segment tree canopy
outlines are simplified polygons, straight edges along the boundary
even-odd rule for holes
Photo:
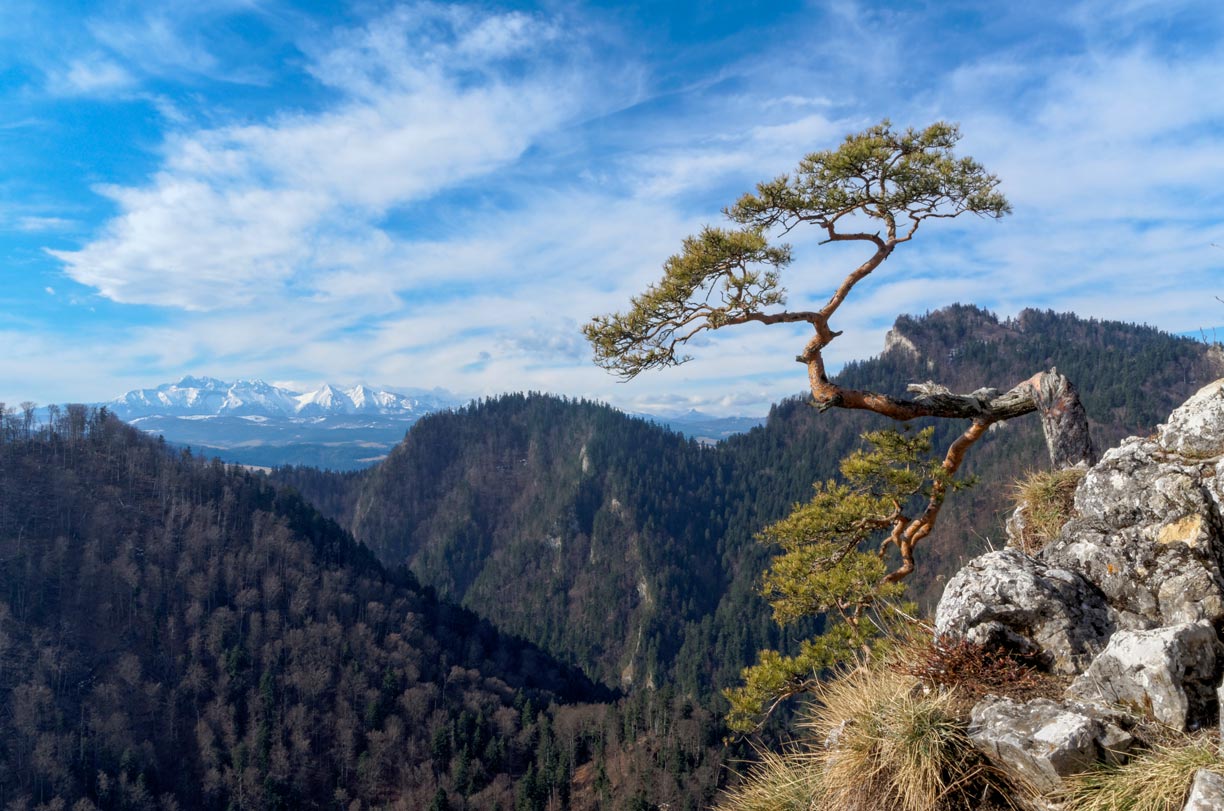
[[[932,531],[950,481],[970,448],[993,423],[1041,410],[1051,459],[1058,468],[1093,456],[1085,417],[1073,385],[1055,370],[1039,373],[1005,393],[985,387],[961,396],[931,382],[910,385],[911,399],[839,386],[828,375],[822,351],[840,334],[829,322],[856,285],[878,268],[900,244],[912,240],[924,222],[970,214],[997,219],[1010,212],[1010,204],[998,188],[1000,180],[972,158],[954,153],[960,134],[958,126],[939,121],[921,130],[895,130],[888,120],[848,136],[837,149],[810,153],[791,174],[760,184],[723,213],[741,227],[731,230],[709,227],[683,241],[682,251],[664,262],[662,280],[631,300],[628,311],[595,317],[584,329],[598,364],[627,380],[650,368],[679,365],[690,359],[681,348],[701,333],[743,323],[809,323],[814,331],[796,359],[806,365],[814,404],[822,411],[832,407],[867,410],[904,422],[921,416],[966,419],[972,424],[946,450],[939,479],[932,479],[926,510],[905,524],[895,524],[886,544],[898,549],[902,564],[886,577],[891,583],[913,572],[913,548]],[[772,243],[804,222],[821,229],[827,242],[862,242],[872,253],[841,280],[820,310],[787,311],[780,273],[793,262],[790,245]]]
[[[895,131],[888,121],[848,136],[838,149],[810,153],[793,173],[760,184],[723,213],[742,228],[707,228],[683,241],[682,251],[665,261],[663,280],[632,300],[627,312],[596,317],[585,329],[599,365],[627,379],[647,369],[682,364],[691,358],[679,350],[699,333],[742,323],[811,323],[817,332],[801,358],[818,364],[817,373],[824,375],[819,351],[836,336],[827,323],[855,285],[877,268],[899,244],[911,241],[924,221],[970,213],[998,219],[1011,211],[1008,201],[997,189],[999,179],[972,158],[955,156],[954,147],[960,137],[958,126],[940,121],[922,130]],[[789,244],[771,245],[771,237],[786,234],[803,222],[824,230],[827,242],[860,241],[872,247],[872,254],[844,279],[820,310],[787,311],[779,273],[793,262]]]

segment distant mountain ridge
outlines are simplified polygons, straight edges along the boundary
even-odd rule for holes
[[[230,462],[269,467],[292,464],[339,470],[360,469],[379,462],[404,436],[407,429],[423,416],[461,407],[470,400],[441,388],[380,389],[361,384],[348,387],[327,383],[304,393],[257,379],[228,381],[206,376],[186,376],[175,382],[130,391],[102,405],[121,419],[148,433],[163,436],[170,442],[190,446]],[[720,417],[694,410],[664,415],[634,414],[709,445],[762,424],[764,417],[735,416]]]
[[[210,377],[185,376],[177,382],[130,391],[104,405],[125,421],[155,416],[164,417],[258,416],[287,418],[350,415],[376,415],[414,420],[425,414],[462,404],[458,397],[441,389],[416,390],[406,393],[374,388],[361,384],[347,388],[327,383],[312,391],[300,392],[256,379],[229,382]]]

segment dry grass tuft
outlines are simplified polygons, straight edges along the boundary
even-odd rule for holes
[[[1159,745],[1120,766],[1091,771],[1072,778],[1060,799],[1065,802],[1065,811],[1182,811],[1195,774],[1202,767],[1224,774],[1224,762],[1218,753],[1218,744],[1205,737],[1173,744]]]
[[[820,806],[816,803],[820,790],[820,763],[810,751],[793,750],[782,754],[763,750],[758,752],[759,760],[750,766],[741,783],[727,790],[717,806],[724,811],[812,811]]]
[[[954,691],[926,691],[915,677],[885,667],[869,668],[862,667],[831,682],[821,688],[806,724],[815,740],[826,744],[816,757],[820,762],[819,808],[835,808],[847,811],[916,811],[987,807],[990,797],[1004,796],[1002,778],[982,760],[967,738],[964,721],[957,709],[961,704]]]
[[[1029,474],[1014,485],[1014,501],[1022,516],[1019,537],[1014,539],[1018,547],[1027,554],[1034,554],[1055,537],[1061,528],[1072,515],[1074,508],[1074,496],[1076,488],[1087,472],[1081,468],[1069,468],[1055,471],[1040,471]]]

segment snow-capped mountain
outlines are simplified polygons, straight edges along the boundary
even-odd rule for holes
[[[327,383],[312,391],[301,392],[257,380],[223,381],[212,377],[187,377],[173,383],[131,391],[103,405],[122,419],[147,432],[164,436],[167,441],[192,447],[208,455],[216,455],[228,461],[263,466],[302,464],[339,469],[364,468],[379,461],[401,440],[412,423],[430,413],[460,406],[465,400],[442,389],[390,391],[360,384],[347,388]],[[719,418],[696,411],[663,415],[640,415],[704,442],[715,442],[759,424],[763,419],[746,417]]]
[[[371,388],[361,384],[348,388],[325,384],[314,391],[299,392],[257,380],[222,381],[215,378],[187,376],[176,382],[128,392],[106,405],[121,418],[129,420],[151,417],[216,417],[223,416],[279,418],[373,415],[403,419],[416,419],[426,413],[454,406],[462,401],[443,390],[423,391],[407,394]]]

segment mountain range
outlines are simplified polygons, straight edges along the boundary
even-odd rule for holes
[[[272,418],[303,421],[342,416],[373,415],[412,422],[427,413],[461,404],[459,398],[441,389],[412,391],[406,394],[360,385],[344,388],[327,383],[312,391],[300,392],[258,380],[223,381],[215,378],[186,376],[176,382],[130,391],[104,405],[117,416],[131,423],[152,417],[244,417],[257,421]]]
[[[437,596],[402,567],[382,567],[366,548],[295,495],[252,472],[172,448],[121,423],[106,411],[73,404],[36,426],[0,410],[0,766],[0,805],[11,811],[195,811],[317,809],[524,811],[708,807],[724,771],[714,717],[672,693],[616,699],[573,668]]]
[[[135,427],[175,444],[189,446],[231,462],[264,467],[294,464],[339,470],[357,469],[376,464],[403,438],[407,429],[425,415],[463,406],[468,400],[441,388],[394,391],[359,384],[348,388],[328,383],[305,393],[259,380],[224,381],[216,378],[187,376],[173,383],[130,391],[101,405]],[[719,417],[691,410],[663,415],[639,415],[705,443],[713,443],[762,423],[763,417]]]
[[[799,396],[776,404],[763,424],[715,443],[701,442],[599,403],[538,394],[507,394],[402,419],[344,410],[398,406],[339,386],[287,394],[267,384],[190,378],[96,409],[78,405],[52,410],[42,427],[11,410],[0,412],[0,704],[0,806],[17,809],[419,808],[624,810],[709,807],[736,751],[720,746],[722,694],[763,647],[790,651],[820,624],[778,629],[759,590],[770,554],[757,535],[830,476],[864,431],[890,424],[874,415],[813,409]],[[1146,433],[1200,385],[1224,374],[1222,349],[1145,327],[1032,310],[1004,320],[976,307],[957,305],[897,321],[882,354],[842,369],[837,380],[845,387],[902,393],[907,383],[933,378],[958,392],[989,386],[1004,389],[1053,365],[1078,384],[1099,449],[1125,434]],[[964,470],[981,483],[948,499],[937,529],[921,546],[909,594],[927,607],[962,560],[998,542],[1015,479],[1047,463],[1036,418],[1008,421],[976,444]],[[146,430],[158,418],[177,428],[246,425],[266,445],[313,426],[351,424],[353,443],[380,418],[398,426],[385,459],[345,472],[286,465],[263,475],[155,439],[118,422],[121,413]],[[945,448],[963,426],[936,424],[935,445]]]

